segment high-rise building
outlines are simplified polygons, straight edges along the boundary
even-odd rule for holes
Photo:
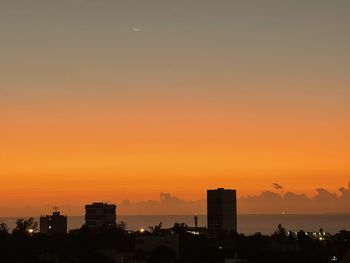
[[[227,189],[221,188],[213,190],[207,190],[207,215],[208,233],[210,237],[215,237],[231,232],[237,232],[237,215],[236,194],[236,190]]]
[[[95,203],[88,205],[85,206],[86,213],[85,214],[85,218],[86,226],[89,228],[93,228],[110,227],[115,226],[116,222],[116,206],[117,205],[104,203],[100,202],[102,203]]]
[[[65,216],[61,215],[59,211],[54,211],[52,215],[41,216],[40,219],[40,233],[47,234],[54,234],[52,235],[59,234],[66,234],[67,232],[67,216]]]

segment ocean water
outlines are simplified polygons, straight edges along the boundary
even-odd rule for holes
[[[292,230],[297,231],[301,229],[308,232],[317,231],[322,228],[329,233],[334,234],[343,229],[350,230],[350,214],[308,214],[288,215],[290,214],[278,215],[251,214],[247,215],[238,215],[238,233],[253,234],[257,232],[260,232],[264,234],[272,234],[276,228],[278,224],[282,224],[287,230]],[[137,230],[143,228],[147,229],[149,226],[153,226],[162,222],[164,228],[171,227],[176,222],[182,222],[192,226],[194,225],[193,215],[151,215],[147,216],[141,215],[136,216],[118,216],[117,221],[126,221],[129,230]],[[73,216],[68,218],[68,230],[80,228],[84,223],[84,216]],[[15,226],[16,218],[0,218],[1,223],[6,223],[11,230]],[[198,225],[201,226],[206,226],[206,215],[198,215],[199,220]]]

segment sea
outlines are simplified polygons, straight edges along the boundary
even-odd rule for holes
[[[278,224],[282,224],[288,231],[296,231],[303,230],[307,232],[313,232],[318,231],[322,228],[326,233],[334,234],[342,230],[350,230],[350,214],[280,214],[276,215],[256,214],[243,214],[238,216],[238,232],[248,235],[259,232],[268,235],[273,233],[277,227]],[[158,225],[161,221],[164,228],[168,228],[174,225],[174,223],[185,223],[190,226],[194,226],[194,215],[146,215],[122,216],[123,215],[117,217],[118,222],[123,221],[127,223],[127,229],[131,231],[135,231],[142,228],[147,229],[151,226]],[[68,218],[68,230],[77,229],[81,227],[84,223],[84,216],[72,216]],[[0,223],[6,223],[10,229],[14,228],[17,217],[0,217]],[[206,215],[198,215],[198,226],[206,226]],[[40,218],[34,218],[38,221]]]

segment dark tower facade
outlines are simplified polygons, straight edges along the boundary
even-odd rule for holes
[[[217,237],[226,234],[230,232],[237,232],[237,211],[236,194],[236,190],[220,188],[213,190],[207,190],[207,214],[208,232],[209,236],[213,237]]]
[[[67,232],[67,216],[65,216],[61,215],[59,211],[54,211],[52,215],[41,216],[40,219],[40,233],[45,234],[51,235],[62,234],[66,234]]]
[[[116,205],[112,204],[102,203],[95,203],[84,206],[86,211],[85,216],[86,226],[89,228],[93,228],[112,227],[116,225]]]

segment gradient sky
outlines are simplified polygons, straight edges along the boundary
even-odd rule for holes
[[[205,189],[216,187],[237,188],[240,196],[254,194],[271,187],[272,182],[279,182],[287,190],[312,194],[315,187],[323,187],[333,191],[350,180],[350,2],[318,0],[293,1],[173,0],[127,0],[123,1],[111,0],[59,0],[0,0],[0,205],[82,204],[96,200],[120,201],[126,199],[139,201],[158,198],[160,192],[169,192],[184,199],[199,199],[205,197]],[[134,32],[131,27],[140,27],[142,31]]]

